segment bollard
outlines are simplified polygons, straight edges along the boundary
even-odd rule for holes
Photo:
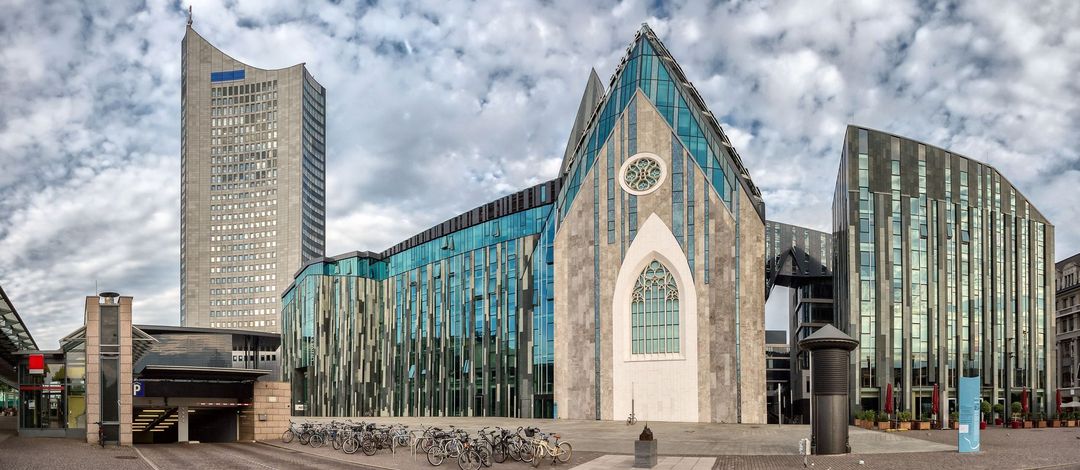
[[[848,431],[849,413],[848,393],[850,374],[848,367],[850,352],[858,346],[858,342],[831,325],[826,325],[798,343],[801,349],[811,351],[811,366],[812,402],[811,423],[812,427],[811,444],[811,453],[824,455],[849,453]]]

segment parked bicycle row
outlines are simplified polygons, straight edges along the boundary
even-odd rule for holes
[[[374,423],[347,421],[332,421],[328,423],[290,423],[290,427],[282,435],[282,442],[289,443],[296,439],[300,444],[318,448],[327,445],[351,455],[360,450],[366,455],[371,456],[384,449],[394,453],[400,448],[406,448],[415,453],[424,453],[429,463],[434,466],[439,466],[447,460],[456,460],[461,470],[474,470],[511,460],[528,463],[535,467],[544,461],[549,461],[553,464],[568,462],[572,455],[572,447],[570,443],[562,441],[558,434],[546,433],[535,427],[519,427],[515,430],[498,427],[485,427],[473,433],[450,425],[447,429],[432,426],[414,430],[403,424],[383,425]]]

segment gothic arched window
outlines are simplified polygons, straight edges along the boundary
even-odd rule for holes
[[[635,283],[631,301],[632,354],[678,353],[680,345],[679,338],[679,291],[673,276],[661,262],[654,260],[642,271]]]

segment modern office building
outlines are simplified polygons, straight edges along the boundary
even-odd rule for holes
[[[939,410],[955,410],[956,385],[960,376],[981,376],[984,399],[994,403],[1019,400],[1023,389],[1028,389],[1032,410],[1050,412],[1056,385],[1052,339],[1054,319],[1049,309],[1054,304],[1053,261],[1054,226],[1002,175],[989,165],[931,145],[879,131],[853,126],[847,129],[834,196],[833,225],[836,246],[835,279],[836,319],[860,344],[851,361],[853,408],[882,410],[889,383],[898,409],[929,415],[934,385],[941,387]]]
[[[740,158],[695,89],[652,30],[643,25],[605,89],[593,72],[587,82],[558,178],[473,209],[380,253],[360,252],[309,262],[282,296],[283,374],[293,385],[294,409],[313,415],[488,415],[623,420],[632,412],[641,420],[763,423],[766,419],[764,304],[764,203]]]
[[[325,90],[302,64],[275,70],[260,69],[235,60],[210,44],[191,27],[190,18],[182,44],[181,97],[181,325],[194,327],[237,328],[273,332],[279,331],[280,295],[302,264],[325,255]]]
[[[1055,311],[1056,327],[1056,349],[1058,386],[1062,389],[1065,396],[1072,397],[1072,401],[1080,401],[1080,340],[1080,252],[1070,257],[1056,263],[1056,307]]]
[[[798,343],[826,324],[837,324],[833,302],[833,237],[828,233],[773,221],[767,221],[765,250],[766,300],[770,295],[774,286],[788,287],[789,324],[790,340],[788,353],[791,359],[788,388],[790,392],[791,408],[786,416],[791,422],[808,423],[811,391],[809,353],[801,350]]]
[[[765,330],[766,368],[767,420],[768,424],[787,423],[792,422],[791,409],[791,376],[790,351],[786,330]]]

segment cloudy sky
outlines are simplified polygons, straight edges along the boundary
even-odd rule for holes
[[[328,91],[328,255],[359,249],[380,250],[454,214],[514,190],[554,177],[589,69],[595,67],[605,83],[641,22],[647,22],[660,35],[726,128],[765,197],[769,218],[826,230],[843,129],[852,122],[926,141],[995,165],[1029,197],[1057,226],[1057,259],[1080,251],[1080,105],[1080,2],[911,2],[742,2],[707,7],[705,2],[584,2],[577,0],[490,2],[427,1],[370,5],[366,2],[198,1],[193,2],[196,30],[236,59],[268,69],[304,62]],[[0,281],[41,346],[47,348],[82,323],[82,299],[98,286],[136,297],[135,322],[176,324],[179,308],[179,67],[187,3],[153,1],[74,1],[0,0],[0,229]],[[770,305],[769,327],[784,327],[776,305]]]

